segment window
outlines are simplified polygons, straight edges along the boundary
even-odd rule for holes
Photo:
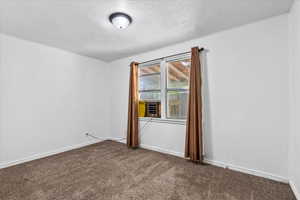
[[[184,57],[178,58],[170,58],[166,60],[159,60],[153,63],[144,64],[139,66],[139,92],[140,102],[143,102],[143,106],[145,115],[139,117],[147,117],[147,104],[149,104],[149,108],[150,110],[150,104],[153,105],[159,106],[159,109],[155,109],[160,112],[154,116],[164,119],[186,119],[187,115],[189,80],[190,65],[191,63],[189,54]]]
[[[156,65],[144,66],[139,67],[139,90],[140,100],[149,101],[161,101],[161,80],[160,65],[158,64],[154,64]]]
[[[166,63],[167,71],[167,88],[166,86],[167,94],[167,118],[178,119],[185,119],[187,116],[188,93],[189,83],[190,59],[184,59],[186,60],[175,61],[171,61]]]

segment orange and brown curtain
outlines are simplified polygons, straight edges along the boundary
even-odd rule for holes
[[[130,66],[130,70],[129,89],[129,93],[128,114],[127,135],[127,146],[133,148],[137,148],[139,144],[138,131],[138,63],[134,62],[132,62]]]
[[[202,126],[202,88],[201,69],[201,65],[199,53],[199,47],[193,47],[191,53],[191,63],[190,76],[189,91],[188,112],[186,126],[186,132],[185,153],[185,157],[189,160],[202,163],[203,161],[203,155]]]

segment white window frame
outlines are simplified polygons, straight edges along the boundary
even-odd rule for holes
[[[161,65],[160,66],[160,73],[161,83],[160,87],[161,105],[161,118],[159,118],[139,117],[140,122],[141,121],[147,121],[151,120],[153,122],[163,123],[180,124],[185,125],[186,123],[186,119],[177,119],[167,118],[167,90],[168,92],[167,83],[167,62],[178,61],[186,59],[189,59],[191,56],[190,52],[179,56],[175,56],[156,60],[139,65],[139,67],[144,67],[151,66],[157,64]],[[184,89],[180,89],[180,91],[187,91]],[[177,91],[177,88],[173,90]]]

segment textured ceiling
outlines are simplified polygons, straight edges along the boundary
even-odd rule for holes
[[[188,40],[206,35],[211,33],[230,28],[287,12],[291,5],[293,0],[0,0],[0,32],[21,38],[68,50],[80,54],[101,59],[105,61],[109,61],[158,48],[175,43]],[[108,17],[111,13],[118,11],[126,12],[133,17],[133,24],[124,30],[118,30],[109,23]]]

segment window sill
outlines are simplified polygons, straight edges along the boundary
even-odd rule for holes
[[[186,125],[186,120],[176,119],[167,119],[157,118],[143,117],[139,117],[139,121],[147,122],[160,123],[175,124]]]

